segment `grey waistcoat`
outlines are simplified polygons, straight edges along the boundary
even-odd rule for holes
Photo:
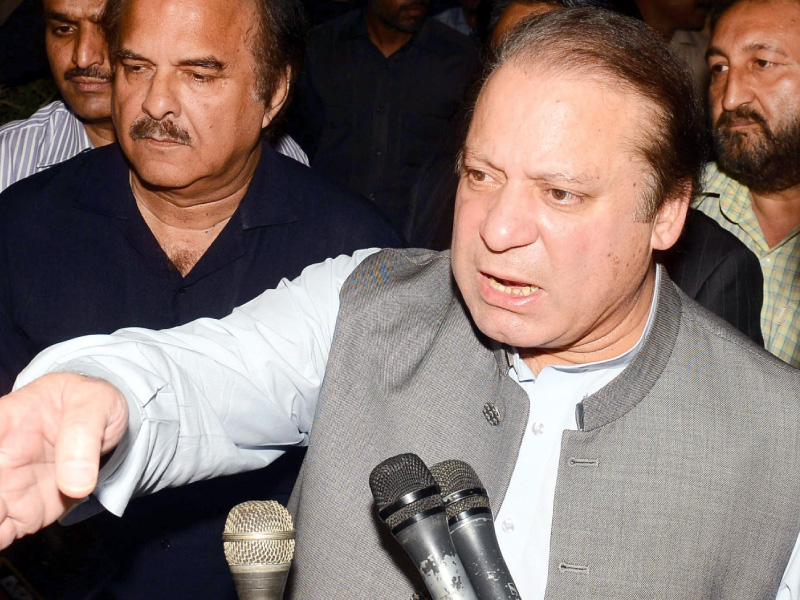
[[[546,598],[551,599],[725,598],[773,600],[800,528],[800,419],[799,414],[800,372],[773,358],[681,294],[663,273],[655,320],[639,354],[621,375],[583,402],[583,430],[564,432],[556,489]],[[416,452],[428,465],[454,457],[471,463],[487,488],[495,515],[506,493],[528,417],[528,396],[508,375],[506,355],[476,330],[455,289],[447,253],[390,250],[370,257],[353,273],[341,291],[341,307],[307,457],[291,503],[299,530],[289,597],[346,600],[406,599],[424,589],[411,563],[377,518],[368,484],[369,471],[383,459],[404,452]]]

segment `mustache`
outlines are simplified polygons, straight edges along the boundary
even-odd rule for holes
[[[142,115],[133,121],[129,129],[129,134],[132,139],[155,138],[161,141],[171,141],[185,145],[189,145],[192,141],[189,132],[170,120],[164,121],[158,121],[147,115]]]
[[[65,72],[64,78],[69,81],[79,77],[98,79],[104,81],[111,81],[112,77],[111,71],[105,71],[96,65],[92,65],[86,68],[75,67]]]
[[[718,128],[729,126],[736,120],[749,120],[760,125],[765,130],[769,130],[765,117],[760,113],[754,109],[746,105],[741,105],[732,111],[724,111],[717,120],[715,127]]]

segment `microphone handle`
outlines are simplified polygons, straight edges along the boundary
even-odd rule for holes
[[[462,563],[457,554],[450,536],[445,513],[441,512],[426,517],[393,534],[409,555],[420,573],[433,600],[479,600],[472,586]]]
[[[291,563],[277,564],[235,565],[229,565],[232,573],[238,600],[282,600]]]
[[[519,600],[520,597],[501,552],[497,540],[493,521],[490,514],[480,514],[470,516],[451,525],[450,530],[451,538],[479,600]]]

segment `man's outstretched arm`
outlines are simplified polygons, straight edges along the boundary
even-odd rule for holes
[[[207,478],[262,467],[281,455],[285,446],[307,443],[338,311],[338,290],[355,266],[373,251],[359,251],[352,257],[341,257],[308,267],[299,278],[268,291],[221,320],[202,319],[171,330],[127,329],[108,336],[88,336],[59,344],[41,353],[17,378],[18,391],[0,401],[0,496],[1,516],[7,519],[0,542],[4,545],[55,520],[75,503],[74,497],[91,496],[112,513],[121,514],[131,496]],[[117,447],[113,453],[98,472],[101,453]]]

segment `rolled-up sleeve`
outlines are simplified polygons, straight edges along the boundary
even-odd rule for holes
[[[129,431],[103,468],[93,497],[114,514],[121,514],[132,496],[203,479],[262,467],[281,455],[284,447],[307,444],[339,309],[339,289],[356,266],[376,250],[371,248],[310,266],[294,281],[285,280],[221,320],[201,319],[170,330],[123,329],[110,335],[81,337],[49,348],[36,357],[15,381],[17,388],[48,372],[69,371],[105,379],[120,389],[130,405]]]

